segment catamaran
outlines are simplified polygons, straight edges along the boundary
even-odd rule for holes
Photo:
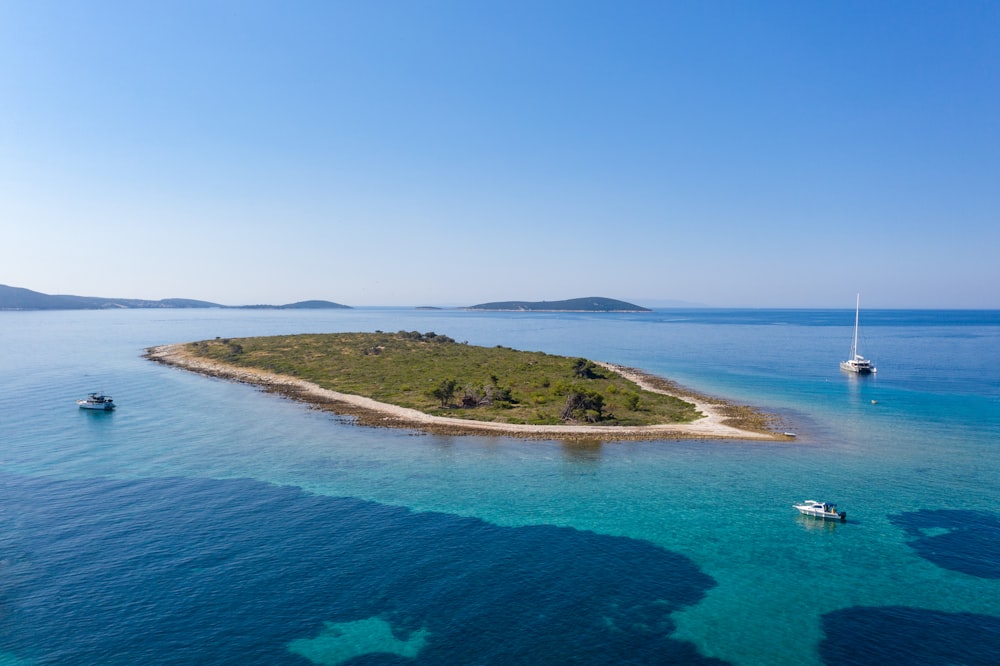
[[[840,362],[840,369],[858,374],[869,374],[877,372],[877,370],[869,359],[864,358],[857,350],[860,301],[860,294],[857,295],[856,314],[854,332],[851,349],[851,357],[847,360]]]

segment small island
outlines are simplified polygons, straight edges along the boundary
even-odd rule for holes
[[[600,312],[604,313],[623,312],[652,312],[651,309],[619,300],[602,297],[586,297],[565,300],[529,302],[530,301],[509,301],[485,303],[469,307],[465,309],[474,310],[532,312]]]
[[[775,418],[748,407],[735,405],[688,391],[666,380],[632,369],[576,358],[497,347],[478,347],[430,332],[402,331],[395,332],[312,334],[207,340],[149,348],[145,354],[148,359],[212,376],[248,383],[353,418],[362,425],[413,428],[441,434],[489,433],[536,439],[592,439],[611,440],[705,438],[786,439],[776,431]]]

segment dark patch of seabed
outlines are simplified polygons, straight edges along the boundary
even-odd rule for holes
[[[349,663],[459,664],[464,663],[545,664],[720,663],[700,656],[690,643],[671,639],[673,612],[699,602],[715,582],[685,557],[643,541],[545,525],[509,528],[448,514],[422,513],[350,498],[332,498],[249,480],[166,479],[123,481],[98,479],[69,481],[2,475],[0,484],[0,653],[49,664],[184,664],[309,663],[287,649],[290,643],[321,635],[326,625],[380,618],[400,641],[419,635],[420,651],[410,659],[383,653],[356,656]]]
[[[982,578],[993,579],[1000,578],[1000,519],[994,514],[982,511],[960,510],[922,510],[888,516],[891,522],[902,529],[910,540],[910,545],[921,557],[943,568]]]
[[[888,664],[905,664],[909,666],[939,666],[960,664],[964,666],[996,666],[1000,652],[1000,617],[968,613],[953,613],[909,607],[854,607],[831,612],[823,617],[823,626],[826,637],[820,644],[820,654],[825,664],[880,666]]]

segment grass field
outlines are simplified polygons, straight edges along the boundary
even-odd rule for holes
[[[691,422],[700,416],[693,405],[680,399],[644,390],[629,380],[588,360],[499,347],[480,347],[457,342],[442,334],[403,332],[345,333],[219,339],[188,343],[185,348],[190,354],[233,365],[265,370],[302,379],[334,391],[362,396],[440,416],[515,424],[550,425],[573,423],[631,426]]]

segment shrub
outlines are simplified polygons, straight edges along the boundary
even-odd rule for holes
[[[595,363],[584,358],[576,358],[573,364],[573,372],[575,376],[586,379],[593,379],[600,378],[604,375],[600,374]]]
[[[604,397],[597,391],[577,390],[569,393],[560,417],[565,421],[574,420],[578,421],[595,422],[602,420]]]

